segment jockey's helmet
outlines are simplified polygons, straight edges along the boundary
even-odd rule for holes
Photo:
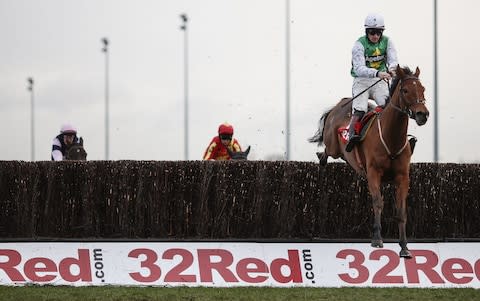
[[[59,131],[63,134],[77,134],[77,130],[73,125],[69,124],[64,124],[63,126],[62,124],[61,131]]]
[[[220,125],[218,129],[218,134],[221,135],[223,134],[228,135],[233,135],[234,131],[233,126],[227,123],[224,123]]]
[[[364,26],[366,30],[367,29],[379,29],[383,30],[385,29],[384,18],[379,14],[375,13],[371,13],[366,17]]]

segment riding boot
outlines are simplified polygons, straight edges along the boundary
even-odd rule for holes
[[[355,130],[355,126],[361,119],[364,114],[364,112],[358,111],[354,111],[356,112],[352,115],[349,127],[349,137],[348,142],[346,146],[346,150],[347,152],[351,152],[355,144],[360,141],[361,137]]]

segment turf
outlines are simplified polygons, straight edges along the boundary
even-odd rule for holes
[[[155,300],[208,301],[231,300],[253,301],[288,300],[300,301],[305,300],[337,300],[342,301],[381,300],[420,300],[427,301],[456,300],[469,301],[480,300],[480,290],[472,289],[431,289],[409,288],[267,288],[241,287],[233,288],[209,288],[201,287],[197,288],[181,287],[172,288],[158,287],[116,287],[112,286],[96,287],[39,286],[14,287],[8,286],[0,286],[0,301],[11,301],[74,300],[131,301]]]

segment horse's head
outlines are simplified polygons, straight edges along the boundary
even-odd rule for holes
[[[248,155],[250,151],[250,146],[248,146],[248,147],[244,152],[240,151],[236,152],[229,151],[231,150],[227,148],[227,150],[229,154],[233,161],[234,160],[247,160]]]
[[[80,139],[79,143],[75,143],[69,146],[66,151],[65,160],[78,160],[85,161],[87,157],[87,153],[84,148],[83,145],[83,138],[80,138]]]
[[[392,85],[398,85],[396,91],[398,91],[399,103],[400,109],[407,113],[409,117],[415,120],[418,125],[423,125],[426,123],[429,116],[429,112],[425,104],[426,102],[424,95],[425,88],[421,83],[419,79],[420,70],[417,66],[415,73],[413,75],[408,67],[403,68],[398,65],[396,71],[397,77]]]

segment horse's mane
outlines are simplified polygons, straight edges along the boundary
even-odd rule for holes
[[[392,97],[395,90],[400,80],[401,79],[397,76],[395,77],[394,77],[389,91],[390,97]],[[402,67],[402,69],[406,76],[407,75],[412,76],[413,74],[409,67],[405,66],[406,67]]]

